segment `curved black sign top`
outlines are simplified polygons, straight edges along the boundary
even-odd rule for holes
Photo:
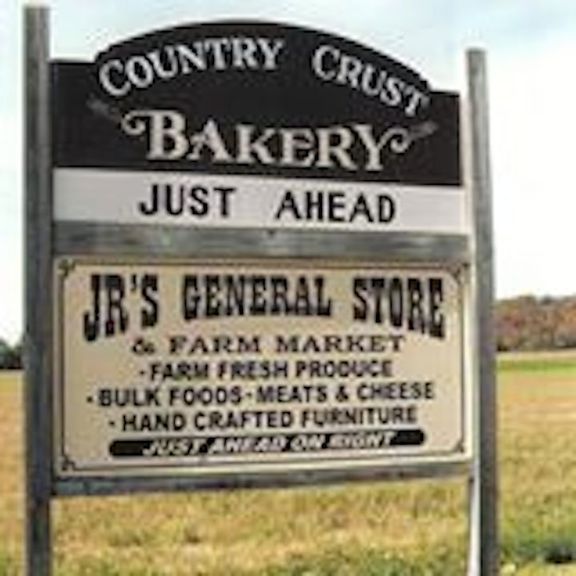
[[[191,171],[212,174],[252,174],[425,185],[461,185],[458,95],[434,90],[416,72],[390,58],[353,41],[318,31],[280,24],[246,21],[228,21],[178,27],[146,34],[115,45],[100,53],[93,63],[55,61],[52,66],[54,162],[56,167],[85,167],[106,169]]]

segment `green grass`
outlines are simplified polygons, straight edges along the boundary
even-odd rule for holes
[[[573,368],[576,358],[568,353],[551,354],[514,355],[513,360],[521,364],[515,370],[499,370],[500,427],[499,431],[502,549],[503,566],[516,567],[512,573],[527,576],[576,575],[576,445],[573,438],[576,421],[576,375]]]
[[[452,576],[465,575],[466,549],[466,488],[464,479],[399,483],[352,484],[326,488],[186,494],[161,494],[130,497],[60,499],[54,505],[55,576]],[[502,576],[576,576],[576,353],[507,355],[499,359],[499,447],[501,506]],[[22,475],[20,377],[0,374],[0,437],[8,439],[0,457],[0,576],[21,575],[22,537]]]
[[[543,373],[554,372],[559,373],[572,372],[576,372],[576,360],[561,360],[550,358],[546,358],[540,359],[536,358],[531,360],[515,359],[502,359],[498,361],[498,370],[501,372],[512,372]]]
[[[444,550],[439,550],[432,556],[422,556],[411,559],[380,551],[366,551],[356,555],[343,552],[335,552],[329,555],[317,558],[295,559],[290,566],[267,570],[264,576],[356,576],[360,573],[364,576],[460,576],[465,573],[465,563],[462,555],[450,547]]]
[[[18,564],[14,558],[0,550],[0,576],[16,576],[19,572]]]

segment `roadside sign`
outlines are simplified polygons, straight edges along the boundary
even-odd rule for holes
[[[470,557],[473,574],[496,574],[495,393],[491,316],[492,288],[491,216],[484,55],[469,52],[469,123],[461,122],[460,94],[435,88],[415,70],[356,41],[304,27],[245,20],[186,25],[147,33],[104,48],[92,61],[50,60],[46,8],[25,8],[26,151],[27,544],[27,572],[50,576],[50,502],[54,496],[315,484],[342,481],[466,475],[472,480]]]
[[[461,302],[459,279],[442,270],[401,269],[378,266],[333,266],[326,264],[237,262],[225,264],[122,265],[74,263],[67,260],[60,263],[59,305],[61,351],[57,407],[61,429],[56,461],[59,475],[134,473],[141,475],[166,473],[200,475],[282,470],[287,473],[293,466],[365,466],[372,463],[439,461],[464,453]]]
[[[434,90],[416,72],[394,60],[350,40],[309,29],[261,22],[223,22],[179,27],[156,32],[115,45],[100,53],[94,63],[62,61],[53,63],[53,89],[55,221],[64,222],[175,225],[193,227],[227,227],[279,229],[430,232],[448,234],[469,234],[460,156],[459,102],[457,94]]]

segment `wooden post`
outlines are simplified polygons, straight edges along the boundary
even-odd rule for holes
[[[25,388],[26,428],[26,469],[27,483],[26,506],[26,575],[31,576],[49,576],[51,572],[51,536],[50,503],[52,488],[52,404],[51,399],[52,381],[52,247],[51,236],[52,214],[52,195],[49,115],[48,10],[45,6],[25,6],[24,11],[25,142]]]
[[[476,331],[475,337],[477,358],[474,431],[475,455],[470,493],[470,541],[469,576],[497,576],[499,569],[497,473],[497,413],[495,355],[495,341],[493,315],[494,298],[492,198],[490,164],[486,59],[483,51],[474,49],[467,52],[468,91],[471,158],[471,178],[474,225],[474,275]]]

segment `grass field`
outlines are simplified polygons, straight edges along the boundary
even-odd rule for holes
[[[466,535],[466,494],[463,480],[415,481],[402,485],[385,483],[341,486],[330,488],[57,500],[54,527],[57,576],[255,575],[280,576],[405,576],[420,575],[459,576],[465,574]],[[499,358],[499,401],[501,481],[502,574],[528,576],[576,575],[576,353],[566,354],[510,355]],[[19,374],[0,373],[0,576],[22,573],[22,439],[21,380]]]

